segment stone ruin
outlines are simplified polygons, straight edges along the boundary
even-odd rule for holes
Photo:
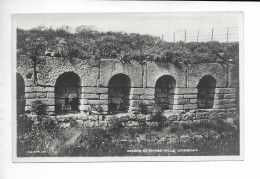
[[[71,60],[59,57],[52,57],[42,56],[35,66],[31,60],[25,56],[20,56],[17,62],[17,100],[18,106],[17,110],[18,114],[32,111],[32,103],[36,100],[40,100],[47,105],[45,112],[49,115],[54,115],[82,113],[83,114],[91,111],[95,111],[104,115],[108,114],[129,113],[139,110],[138,105],[143,102],[150,109],[155,105],[161,106],[163,110],[168,110],[175,113],[182,112],[190,112],[198,110],[219,111],[224,111],[230,113],[236,113],[239,107],[238,103],[239,95],[239,77],[237,73],[238,67],[236,64],[205,63],[178,65],[167,62],[150,62],[140,63],[136,61],[131,61],[128,63],[124,63],[117,59],[86,60],[76,59]],[[18,100],[23,97],[26,99],[22,102]]]

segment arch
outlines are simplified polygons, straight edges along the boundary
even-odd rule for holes
[[[127,75],[123,74],[116,74],[118,75],[114,75],[110,80],[108,86],[108,108],[109,112],[126,112],[129,110],[130,102],[129,98],[131,86],[131,81],[129,77]]]
[[[155,89],[155,104],[161,106],[163,110],[170,109],[172,109],[174,102],[174,96],[176,84],[176,82],[175,78],[169,75],[163,75],[165,76],[161,76],[156,82]]]
[[[16,73],[16,91],[17,107],[17,115],[23,114],[25,111],[25,82],[22,76],[18,73]]]
[[[213,77],[209,75],[206,75],[201,78],[197,87],[198,89],[198,109],[208,109],[213,108],[215,92],[216,84],[216,79]]]
[[[79,111],[80,100],[79,99],[81,92],[81,80],[79,76],[76,73],[72,72],[65,72],[57,78],[55,86],[55,110],[56,114],[65,113],[74,113]]]

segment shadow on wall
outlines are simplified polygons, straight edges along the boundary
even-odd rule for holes
[[[216,79],[213,77],[209,75],[207,75],[201,78],[197,87],[198,89],[198,109],[209,109],[213,108],[215,92],[216,83]]]
[[[56,114],[67,113],[74,113],[79,112],[79,104],[80,106],[79,96],[81,93],[81,80],[79,76],[76,73],[72,72],[66,72],[59,76],[56,82],[55,87],[55,110]]]
[[[110,113],[113,113],[128,112],[130,104],[130,102],[129,98],[131,86],[131,82],[130,78],[126,75],[122,74],[117,74],[110,79],[108,87],[108,109]]]
[[[174,96],[176,84],[176,80],[171,76],[167,75],[165,75],[161,77],[157,80],[155,87],[155,104],[162,107],[163,110],[172,109],[172,107],[174,103]]]
[[[16,84],[17,88],[16,91],[17,107],[17,115],[23,114],[25,111],[25,83],[23,78],[20,74],[16,73]]]

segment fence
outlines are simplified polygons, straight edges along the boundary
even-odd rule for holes
[[[172,33],[167,33],[161,34],[161,38],[166,41],[171,42],[177,42],[181,41],[186,42],[203,42],[216,41],[229,43],[230,42],[238,42],[239,40],[239,32],[240,34],[239,28],[235,27],[230,27],[226,28],[221,28],[201,29],[191,29],[177,30]]]

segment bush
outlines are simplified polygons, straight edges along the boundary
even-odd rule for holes
[[[149,111],[148,112],[148,108],[146,104],[142,102],[139,102],[138,104],[138,108],[141,113],[142,114],[147,115]]]
[[[150,113],[150,120],[151,122],[155,122],[158,124],[155,128],[154,126],[154,129],[161,131],[159,130],[163,130],[161,129],[166,126],[166,117],[162,114],[163,112],[162,108],[159,106],[155,105],[153,108],[153,109]]]
[[[136,60],[142,64],[146,61],[172,61],[173,63],[180,62],[188,59],[189,63],[212,62],[217,62],[218,58],[217,52],[224,52],[226,54],[226,59],[234,59],[237,63],[239,60],[239,43],[204,42],[193,42],[187,43],[181,42],[175,43],[165,42],[158,37],[131,33],[129,34],[121,32],[99,32],[88,27],[78,27],[75,33],[72,33],[66,29],[58,28],[60,29],[55,30],[51,28],[36,28],[28,30],[17,29],[17,50],[18,60],[20,55],[26,55],[28,54],[37,47],[38,51],[34,54],[38,56],[43,55],[46,50],[53,50],[53,52],[60,55],[64,58],[68,58],[73,64],[73,59],[76,58],[84,60],[88,59],[115,58],[120,59],[124,64],[132,60]]]
[[[32,108],[32,112],[35,112],[37,116],[38,115],[43,115],[45,112],[46,108],[46,104],[45,104],[40,100],[37,100],[33,101],[31,106]]]
[[[29,116],[23,115],[18,118],[17,125],[18,123],[17,130],[17,156],[43,156],[47,155],[49,150],[50,150],[53,145],[53,141],[54,141],[60,137],[58,123],[54,120],[50,119],[50,117],[41,115],[42,116],[37,116],[36,120],[33,121]],[[40,152],[38,153],[33,153],[35,152]]]

